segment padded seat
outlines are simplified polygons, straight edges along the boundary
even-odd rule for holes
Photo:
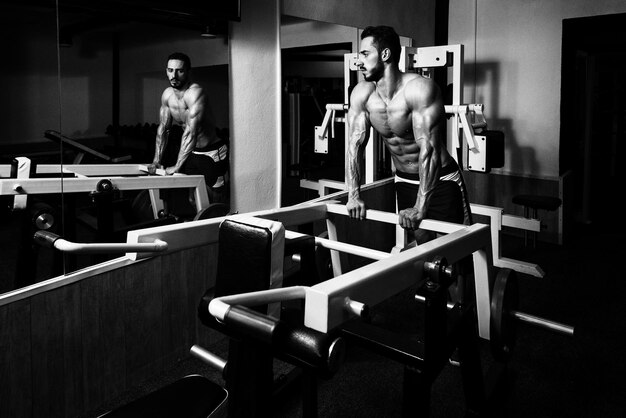
[[[562,202],[560,198],[542,195],[537,195],[521,194],[519,195],[515,195],[512,199],[512,203],[524,206],[524,217],[531,219],[538,219],[538,210],[555,211],[561,206]],[[524,231],[524,245],[527,246],[528,236],[528,231]],[[532,232],[533,244],[534,249],[536,246],[536,232]],[[532,208],[532,216],[530,211]]]

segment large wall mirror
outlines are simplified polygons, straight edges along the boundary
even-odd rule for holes
[[[357,53],[362,29],[353,27],[283,15],[281,19],[281,49],[283,96],[282,126],[283,149],[283,207],[319,197],[318,180],[329,180],[333,182],[344,182],[345,165],[346,112],[338,110],[331,114],[328,107],[340,106],[349,102],[349,95],[353,86],[362,79],[362,75],[351,66],[349,56]],[[315,138],[325,119],[332,121],[326,133],[327,139],[320,145]],[[376,179],[391,176],[390,161],[378,166],[384,168],[373,175]],[[376,154],[384,159],[385,151],[382,141],[370,141],[371,146],[380,148]],[[412,45],[412,39],[401,36],[401,45]]]
[[[2,12],[3,16],[1,43],[7,53],[0,77],[6,100],[2,100],[2,133],[0,137],[0,178],[5,179],[24,174],[30,176],[29,160],[42,164],[59,164],[61,154],[59,145],[44,139],[43,134],[46,129],[58,130],[60,126],[60,112],[59,103],[60,95],[57,40],[57,17],[55,7],[27,1],[21,2],[3,2]],[[14,197],[3,192],[0,197],[0,294],[30,284],[34,281],[35,271],[33,257],[37,249],[32,247],[33,218],[39,210],[46,210],[52,216],[57,216],[61,200],[59,195],[28,197]],[[48,254],[42,254],[41,262],[52,267],[53,262]],[[60,187],[60,179],[55,186]]]
[[[210,7],[201,7],[192,1],[160,2],[110,0],[98,2],[84,2],[73,0],[32,1],[12,3],[2,10],[12,16],[3,27],[4,50],[13,51],[9,66],[3,66],[3,86],[11,99],[3,102],[4,134],[0,136],[1,177],[53,178],[55,183],[47,183],[51,193],[28,195],[22,210],[18,210],[13,196],[2,196],[0,293],[4,293],[122,255],[118,254],[69,254],[35,244],[31,238],[37,230],[47,230],[75,243],[125,242],[126,231],[150,225],[154,220],[150,198],[146,190],[115,190],[104,197],[100,192],[107,189],[87,190],[75,180],[83,175],[116,177],[121,167],[150,163],[153,157],[161,94],[169,84],[165,72],[168,54],[182,51],[192,59],[192,80],[204,87],[208,104],[220,135],[227,137],[229,124],[228,21],[239,19],[239,1],[225,1]],[[179,145],[171,140],[166,151],[166,158],[175,158]],[[194,209],[187,201],[188,190],[177,196],[184,202],[178,210]],[[28,162],[31,166],[29,174],[19,174],[18,165]],[[129,168],[128,179],[138,175]],[[182,219],[173,215],[171,223]]]

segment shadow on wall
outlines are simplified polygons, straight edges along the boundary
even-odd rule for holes
[[[476,103],[486,104],[485,113],[489,129],[505,132],[505,164],[503,170],[516,173],[538,173],[539,167],[535,147],[520,146],[516,136],[514,126],[515,120],[510,118],[502,118],[499,111],[501,94],[500,89],[501,81],[500,72],[500,62],[488,62],[465,65],[464,71],[466,75],[465,80],[474,80],[475,90],[473,95]]]

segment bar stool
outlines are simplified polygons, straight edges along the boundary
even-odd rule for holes
[[[538,210],[540,209],[549,211],[553,211],[557,209],[561,206],[562,202],[560,198],[550,196],[536,195],[521,194],[519,195],[515,195],[512,199],[512,203],[524,206],[524,216],[529,219],[538,219]],[[532,231],[533,248],[536,248],[536,232]],[[528,231],[524,230],[524,245],[527,246],[528,238]],[[532,216],[531,218],[530,211],[532,208]]]

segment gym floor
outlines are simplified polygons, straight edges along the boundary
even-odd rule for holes
[[[546,273],[543,279],[518,274],[520,295],[519,310],[576,327],[575,335],[570,337],[524,324],[517,326],[517,341],[502,379],[493,392],[490,411],[494,417],[626,417],[626,360],[626,338],[621,320],[626,317],[626,306],[621,297],[626,291],[620,258],[624,247],[624,233],[581,227],[579,237],[571,243],[561,246],[538,242],[536,249],[524,248],[522,238],[503,235],[503,256],[539,264]],[[318,417],[400,417],[403,366],[357,346],[349,346],[346,361],[332,380],[319,380],[318,397]],[[464,415],[464,396],[459,367],[447,365],[434,383],[431,396],[431,417],[458,417]],[[224,384],[219,373],[193,359],[188,359],[164,373],[137,387],[102,408],[87,415],[93,417],[186,375],[196,373],[205,375],[217,383]],[[302,415],[298,390],[284,392],[275,402],[275,417],[293,417]],[[493,362],[487,343],[480,345],[484,370]],[[400,308],[389,313],[388,321],[406,321]],[[207,349],[223,356],[226,352],[226,341]],[[277,361],[276,376],[287,375],[291,368]]]

